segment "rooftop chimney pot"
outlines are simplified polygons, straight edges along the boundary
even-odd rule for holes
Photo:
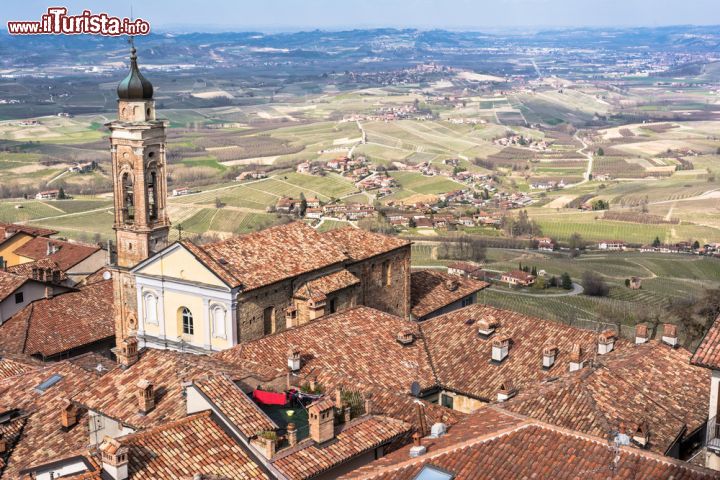
[[[648,329],[647,325],[643,324],[638,324],[635,328],[635,344],[642,344],[647,342],[649,338]]]
[[[154,408],[155,404],[154,387],[152,383],[145,379],[141,379],[137,384],[136,396],[138,403],[139,411],[144,414],[148,413]]]
[[[663,332],[662,341],[673,348],[677,348],[678,344],[677,325],[667,323],[663,325]]]

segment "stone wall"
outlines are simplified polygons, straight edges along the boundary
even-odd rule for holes
[[[410,312],[410,245],[399,249],[364,260],[345,267],[361,280],[361,292],[357,303],[405,318],[409,318]]]

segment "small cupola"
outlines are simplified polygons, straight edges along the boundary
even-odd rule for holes
[[[108,476],[114,480],[125,480],[129,478],[128,463],[129,465],[128,452],[128,448],[120,444],[116,439],[106,436],[101,444],[99,448],[103,470]]]
[[[119,99],[124,100],[150,100],[153,96],[153,86],[140,72],[138,68],[136,50],[134,45],[131,50],[130,63],[130,72],[119,84],[117,88],[117,94]]]
[[[542,363],[543,369],[548,370],[554,365],[558,351],[557,347],[553,345],[547,345],[543,350],[542,355],[543,353]]]
[[[635,344],[642,344],[646,343],[649,339],[648,327],[644,324],[639,324],[635,326]]]
[[[518,392],[512,380],[505,380],[501,385],[498,391],[497,396],[497,402],[503,402],[513,397]]]
[[[610,329],[608,329],[600,333],[598,337],[598,354],[603,355],[613,351],[614,345],[616,339],[616,335],[614,331]]]
[[[499,324],[495,318],[491,316],[487,316],[478,321],[478,335],[482,338],[487,339],[491,337],[494,333]]]
[[[415,335],[412,331],[408,330],[403,330],[398,333],[396,338],[397,342],[404,346],[409,346],[413,344],[415,340]]]
[[[492,342],[492,351],[491,358],[492,362],[499,363],[505,360],[509,353],[509,348],[511,341],[510,337],[503,336],[495,339]]]
[[[572,346],[570,354],[569,361],[569,371],[572,372],[582,369],[584,365],[583,358],[583,352],[580,344],[576,343]]]
[[[679,345],[678,340],[677,329],[677,325],[667,323],[663,325],[663,329],[662,342],[674,348],[675,348]]]

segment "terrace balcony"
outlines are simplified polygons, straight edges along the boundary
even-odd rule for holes
[[[706,446],[708,450],[716,454],[720,454],[720,424],[717,423],[717,417],[713,417],[708,420],[706,432]]]

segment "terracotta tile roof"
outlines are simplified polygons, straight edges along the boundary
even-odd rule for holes
[[[96,252],[100,250],[100,246],[58,240],[41,237],[36,237],[24,244],[14,251],[15,254],[35,260],[39,260],[43,258],[48,258],[58,264],[63,271],[70,269]],[[48,254],[48,244],[57,249],[54,253]]]
[[[578,344],[582,351],[581,357],[585,361],[592,360],[597,350],[597,333],[573,327],[560,323],[527,316],[516,312],[476,304],[424,321],[421,327],[439,384],[446,388],[487,401],[494,401],[503,381],[510,380],[519,388],[568,371],[571,350],[574,344]],[[492,343],[503,337],[510,341],[508,357],[499,363],[491,362]],[[542,369],[542,351],[550,343],[559,349],[554,366],[548,370]],[[498,323],[495,333],[488,340],[478,334],[478,324],[489,319]],[[615,349],[628,344],[623,340],[616,340]]]
[[[521,281],[526,282],[531,281],[534,277],[530,274],[521,270],[514,270],[503,273],[503,276],[507,276]]]
[[[230,238],[220,242],[196,246],[196,251],[201,251],[212,260],[207,266],[225,277],[228,281],[232,280],[232,287],[242,285],[246,291],[267,285],[308,272],[316,270],[341,262],[346,258],[339,246],[329,238],[320,234],[303,222],[295,222],[289,224],[273,227],[257,232]],[[206,257],[196,255],[202,260]],[[218,269],[218,264],[224,268]]]
[[[9,377],[22,374],[28,371],[41,367],[43,364],[36,364],[29,362],[22,362],[4,357],[0,359],[0,380]]]
[[[168,422],[163,425],[117,439],[121,445],[128,447],[129,473],[131,479],[171,479],[192,478],[196,474],[206,474],[235,479],[259,479],[270,478],[248,453],[211,418],[210,412],[204,412],[177,420]]]
[[[592,366],[554,380],[530,387],[502,405],[506,409],[527,415],[548,423],[604,438],[612,438],[623,422],[627,428],[632,428],[646,421],[650,434],[648,449],[664,455],[682,434],[690,435],[705,424],[708,413],[710,372],[689,364],[690,353],[683,349],[673,349],[666,345],[652,341],[645,344],[619,350],[598,358]]]
[[[250,438],[262,431],[276,430],[278,426],[230,379],[223,375],[215,375],[194,380],[194,384],[210,402],[214,404],[246,437]]]
[[[412,381],[418,381],[423,389],[434,385],[435,381],[427,354],[421,338],[417,338],[411,345],[403,346],[397,340],[398,333],[408,331],[419,337],[419,330],[416,323],[368,307],[360,306],[320,318],[305,325],[241,344],[216,354],[217,358],[251,369],[256,365],[274,368],[279,376],[287,373],[287,354],[289,346],[297,347],[301,352],[302,364],[299,375],[315,375],[321,384],[354,381],[369,385],[377,385],[397,391],[408,392]]]
[[[423,439],[422,443],[427,449],[426,453],[416,458],[409,458],[409,447],[397,451],[377,461],[341,477],[347,479],[391,479],[395,480],[414,479],[425,466],[439,468],[454,475],[455,480],[475,480],[509,478],[552,478],[573,479],[578,478],[604,480],[610,478],[632,478],[688,480],[717,478],[717,472],[696,466],[677,460],[629,447],[616,447],[605,440],[531,420],[519,419],[504,427],[500,425],[494,432],[475,434],[461,424],[456,425],[444,436],[437,440]],[[479,417],[493,416],[490,408],[484,408],[472,414],[466,421],[472,423]]]
[[[54,270],[58,270],[61,272],[59,280],[62,282],[68,278],[67,274],[63,270],[57,262],[49,258],[43,258],[39,260],[16,265],[8,267],[7,271],[14,274],[28,278],[33,278],[33,268]]]
[[[461,270],[468,274],[481,270],[483,268],[480,266],[469,262],[465,262],[459,261],[461,262],[454,262],[448,265],[448,269],[452,269]]]
[[[347,227],[328,231],[323,234],[324,237],[331,239],[343,250],[352,261],[356,262],[365,259],[406,246],[410,246],[411,242],[400,238],[383,235],[352,227]]]
[[[53,230],[25,225],[0,222],[0,245],[2,243],[16,233],[21,232],[29,235],[46,237],[59,233]]]
[[[310,439],[306,439],[295,446],[279,453],[272,461],[273,466],[279,470],[289,479],[306,479],[322,473],[359,455],[387,443],[411,430],[411,425],[392,418],[371,415],[356,418],[338,428],[334,439],[326,445],[319,446]]]
[[[116,362],[95,352],[89,352],[87,353],[75,356],[67,360],[71,363],[85,370],[98,376],[102,376],[112,370],[117,366]]]
[[[33,370],[0,381],[0,404],[7,408],[18,409],[21,413],[29,415],[20,437],[11,452],[5,469],[2,473],[2,478],[19,478],[19,471],[29,466],[48,462],[86,447],[89,435],[85,413],[81,409],[77,424],[66,432],[60,428],[60,410],[68,398],[88,388],[97,377],[68,362],[59,362],[46,367]],[[38,388],[40,384],[56,376],[60,379],[42,392]]]
[[[720,370],[720,315],[706,333],[703,339],[697,348],[691,360],[693,364],[704,367],[713,369]]]
[[[26,282],[29,280],[25,277],[1,270],[0,271],[0,301],[4,300],[11,295]]]
[[[359,279],[349,271],[344,269],[307,282],[300,287],[295,295],[296,297],[305,299],[316,298],[324,298],[329,294],[360,283]]]
[[[411,313],[416,318],[421,318],[446,306],[458,301],[487,287],[488,283],[472,279],[465,279],[435,270],[420,270],[411,273]]]
[[[0,349],[15,353],[48,357],[114,336],[114,325],[112,281],[103,281],[84,287],[77,291],[63,294],[47,299],[38,300],[28,305],[0,326]]]
[[[126,369],[115,368],[96,381],[91,387],[73,398],[75,402],[87,408],[119,421],[136,429],[154,426],[167,421],[183,418],[186,413],[185,399],[181,382],[212,373],[226,373],[234,380],[243,379],[247,372],[242,366],[230,365],[203,355],[185,354],[167,350],[149,349],[143,352],[138,362]],[[156,396],[155,407],[146,414],[139,414],[136,393],[137,384],[141,379],[152,382]]]

